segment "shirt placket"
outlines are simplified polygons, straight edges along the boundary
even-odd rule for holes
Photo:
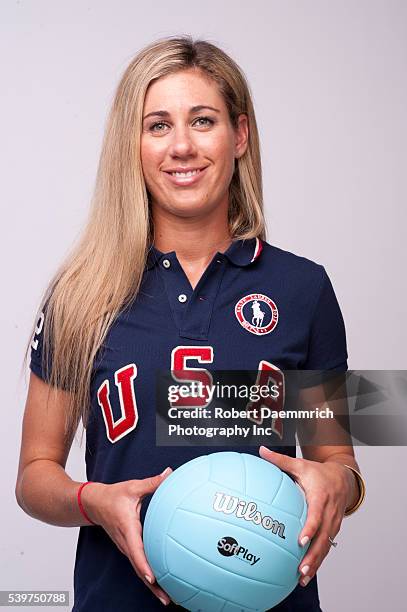
[[[164,256],[159,264],[165,288],[175,322],[179,331],[180,337],[193,340],[200,340],[207,341],[214,305],[227,264],[225,257],[219,253],[215,256],[204,272],[194,290],[193,290],[187,277],[174,252]]]

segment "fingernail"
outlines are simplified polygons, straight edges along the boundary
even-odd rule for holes
[[[304,536],[301,540],[300,543],[303,548],[309,541],[311,539],[307,536]]]
[[[171,471],[171,469],[172,468],[168,467],[160,474],[160,476],[164,476],[165,475]]]
[[[264,446],[261,446],[260,449],[263,449],[267,451],[271,452],[270,449]]]
[[[307,576],[306,577],[302,579],[302,585],[305,587],[310,582],[311,578],[312,577]]]
[[[160,597],[159,598],[160,600],[163,605],[166,606],[168,605],[168,603],[164,598]]]
[[[307,574],[310,568],[309,565],[306,565],[302,567],[300,571],[303,575],[304,577]]]
[[[147,575],[144,576],[144,577],[146,581],[150,584],[154,583],[153,582],[153,580],[151,576]]]

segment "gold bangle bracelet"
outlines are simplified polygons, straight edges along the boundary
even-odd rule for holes
[[[353,472],[356,478],[358,486],[359,492],[359,497],[357,501],[353,505],[345,511],[344,516],[346,517],[352,514],[360,507],[363,502],[365,498],[366,492],[366,488],[364,480],[361,474],[354,468],[348,465],[343,464]]]

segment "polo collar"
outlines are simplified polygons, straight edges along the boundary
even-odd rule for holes
[[[224,253],[217,253],[218,255],[226,257],[233,265],[241,267],[247,266],[255,261],[261,254],[263,247],[262,241],[258,238],[251,238],[253,239],[235,240]],[[175,255],[175,251],[164,253],[160,251],[153,245],[152,245],[149,250],[147,257],[147,262],[146,266],[149,271],[151,269],[156,265],[164,258],[167,258]]]

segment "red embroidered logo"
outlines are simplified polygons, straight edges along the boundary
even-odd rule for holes
[[[278,322],[278,310],[276,304],[268,297],[262,294],[255,293],[245,296],[239,300],[235,307],[235,314],[242,327],[248,331],[256,335],[264,335],[269,333],[274,330]]]

